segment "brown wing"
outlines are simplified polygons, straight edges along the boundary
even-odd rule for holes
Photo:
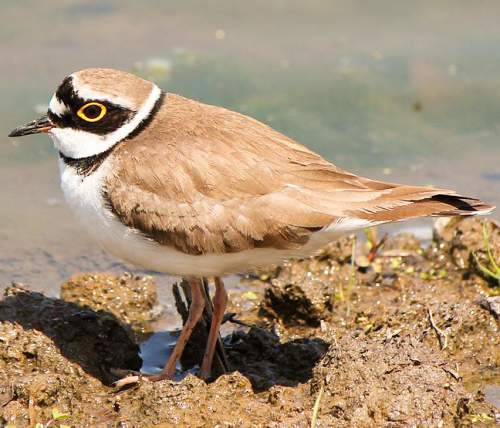
[[[111,208],[122,222],[160,243],[190,254],[235,252],[257,247],[270,247],[282,249],[296,249],[305,244],[312,233],[346,217],[385,222],[426,215],[469,214],[488,207],[477,200],[459,197],[450,191],[385,183],[362,178],[341,170],[306,148],[259,122],[243,115],[169,94],[163,107],[145,131],[135,138],[120,144],[113,154],[115,175],[105,185],[105,196]]]

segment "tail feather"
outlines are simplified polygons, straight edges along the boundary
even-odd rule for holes
[[[474,198],[457,195],[438,194],[429,199],[432,202],[436,202],[445,206],[445,210],[440,212],[433,213],[432,216],[459,216],[482,215],[492,212],[495,207],[485,203],[478,199]]]
[[[416,193],[412,195],[405,195],[405,197],[384,205],[379,206],[376,210],[357,212],[356,217],[372,221],[397,221],[414,218],[432,216],[463,216],[486,215],[493,211],[495,207],[485,203],[478,199],[459,195],[452,192],[436,190],[436,194],[430,196],[428,193],[429,189],[426,189],[426,194],[422,193]]]

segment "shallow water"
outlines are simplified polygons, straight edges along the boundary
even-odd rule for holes
[[[497,385],[486,385],[484,388],[485,398],[486,400],[492,404],[493,404],[499,408],[500,408],[500,387]]]
[[[99,250],[84,236],[64,204],[58,185],[57,157],[47,137],[7,139],[9,130],[42,114],[53,91],[64,75],[87,66],[109,66],[133,71],[154,79],[166,90],[234,109],[258,118],[315,149],[340,166],[374,178],[450,187],[500,205],[500,29],[497,24],[500,7],[498,2],[465,3],[424,1],[412,4],[384,1],[369,6],[364,2],[308,2],[272,0],[253,3],[222,1],[201,6],[197,1],[161,2],[54,0],[42,2],[33,1],[3,3],[0,19],[0,50],[2,54],[0,88],[0,190],[0,287],[12,281],[27,282],[34,288],[57,295],[60,282],[78,270],[133,270]],[[170,279],[162,277],[161,284],[168,284]]]

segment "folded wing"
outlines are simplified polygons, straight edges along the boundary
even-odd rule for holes
[[[339,169],[315,153],[254,119],[220,108],[206,105],[169,94],[164,107],[150,127],[152,132],[145,133],[118,146],[114,153],[117,180],[107,180],[105,197],[111,209],[122,222],[162,245],[168,245],[188,254],[226,253],[256,248],[298,249],[307,243],[313,233],[334,228],[345,220],[359,219],[358,224],[376,224],[423,216],[472,215],[487,212],[494,208],[476,199],[461,196],[452,191],[387,183],[366,179]]]

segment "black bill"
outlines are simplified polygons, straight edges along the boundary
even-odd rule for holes
[[[13,130],[9,135],[9,137],[17,137],[22,136],[39,133],[43,132],[44,133],[48,132],[52,128],[54,127],[54,124],[49,120],[47,116],[42,116],[44,117],[39,118],[23,126],[21,126]]]

